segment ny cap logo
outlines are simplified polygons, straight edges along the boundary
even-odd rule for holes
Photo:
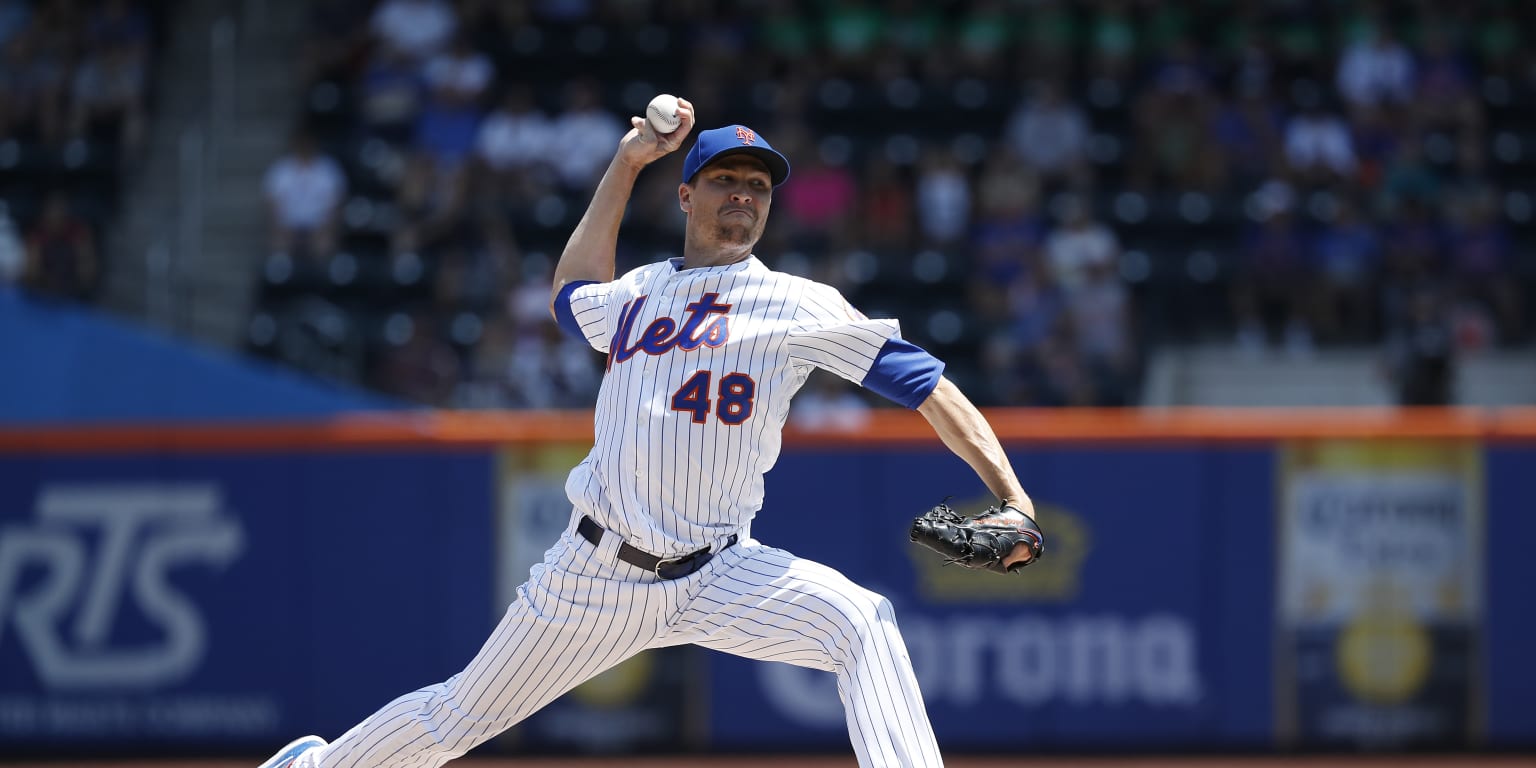
[[[743,144],[752,144],[756,138],[755,134],[752,130],[739,125],[736,129],[736,136]]]

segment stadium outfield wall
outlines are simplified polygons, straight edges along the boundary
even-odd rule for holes
[[[1536,538],[1536,409],[1183,411],[989,411],[1038,510],[1049,541],[1043,562],[1010,579],[946,567],[905,540],[908,519],[944,497],[965,510],[982,507],[986,491],[914,413],[878,411],[858,431],[790,432],[752,535],[835,566],[894,601],[941,743],[1003,752],[1024,744],[1043,750],[1536,749],[1536,613],[1530,610],[1536,563],[1525,551]],[[590,414],[413,412],[259,424],[124,424],[0,429],[0,752],[256,750],[302,733],[336,734],[398,694],[451,676],[475,651],[532,565],[568,522],[563,476],[591,444]],[[485,748],[495,752],[812,751],[847,748],[842,713],[830,675],[685,648],[646,653],[589,682]]]

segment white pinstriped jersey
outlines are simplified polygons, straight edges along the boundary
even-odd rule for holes
[[[612,282],[583,285],[570,293],[571,311],[591,346],[608,354],[607,370],[596,402],[594,449],[569,475],[565,489],[575,507],[642,549],[667,558],[690,553],[740,531],[744,536],[763,499],[763,475],[777,460],[791,399],[815,366],[857,383],[864,380],[885,342],[900,335],[897,320],[865,318],[831,286],[772,270],[753,256],[731,265],[680,270],[680,258],[641,267]]]

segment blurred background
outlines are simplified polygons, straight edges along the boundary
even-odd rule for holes
[[[258,755],[308,731],[333,736],[397,694],[457,672],[568,515],[562,476],[585,453],[603,357],[560,333],[546,312],[551,269],[632,115],[661,91],[690,98],[704,127],[744,122],[768,137],[795,165],[757,252],[770,266],[833,284],[869,315],[894,317],[993,418],[1056,540],[1050,561],[1005,585],[929,569],[906,555],[902,520],[976,480],[896,407],[819,372],[799,396],[757,536],[836,566],[896,599],[942,741],[1000,753],[1018,742],[1052,752],[1536,749],[1536,621],[1521,590],[1536,583],[1520,544],[1536,534],[1536,64],[1536,6],[1516,0],[1014,0],[734,2],[620,0],[0,0],[0,673],[0,755]],[[676,649],[621,666],[484,749],[488,754],[837,751],[848,746],[830,678]],[[678,155],[644,173],[623,224],[619,271],[681,253]],[[861,541],[876,511],[892,537],[852,554],[801,535],[810,520]],[[984,727],[999,717],[1019,723],[1006,738]]]

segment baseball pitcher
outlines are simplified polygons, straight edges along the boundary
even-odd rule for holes
[[[942,505],[911,522],[911,538],[964,566],[1009,573],[1042,556],[1043,540],[1032,507],[989,424],[943,373],[943,363],[901,337],[896,320],[867,318],[829,286],[773,270],[752,252],[768,220],[775,189],[790,177],[790,164],[760,133],[738,124],[701,132],[686,155],[676,201],[687,222],[682,256],[615,276],[615,254],[622,216],[639,175],[648,164],[680,148],[695,126],[692,104],[678,99],[673,131],[660,135],[645,118],[634,117],[553,275],[551,311],[561,327],[607,355],[606,372],[595,407],[595,446],[569,476],[565,489],[573,508],[568,528],[533,569],[495,631],[461,673],[391,702],[329,744],[314,736],[297,739],[262,768],[435,768],[504,731],[583,681],[645,649],[690,643],[754,659],[799,665],[835,673],[854,750],[861,766],[940,766],[942,760],[890,602],[832,568],[754,540],[750,523],[763,504],[763,476],[776,462],[792,396],[818,366],[922,413],[944,444],[969,464],[1000,502],[985,514],[965,519]]]

